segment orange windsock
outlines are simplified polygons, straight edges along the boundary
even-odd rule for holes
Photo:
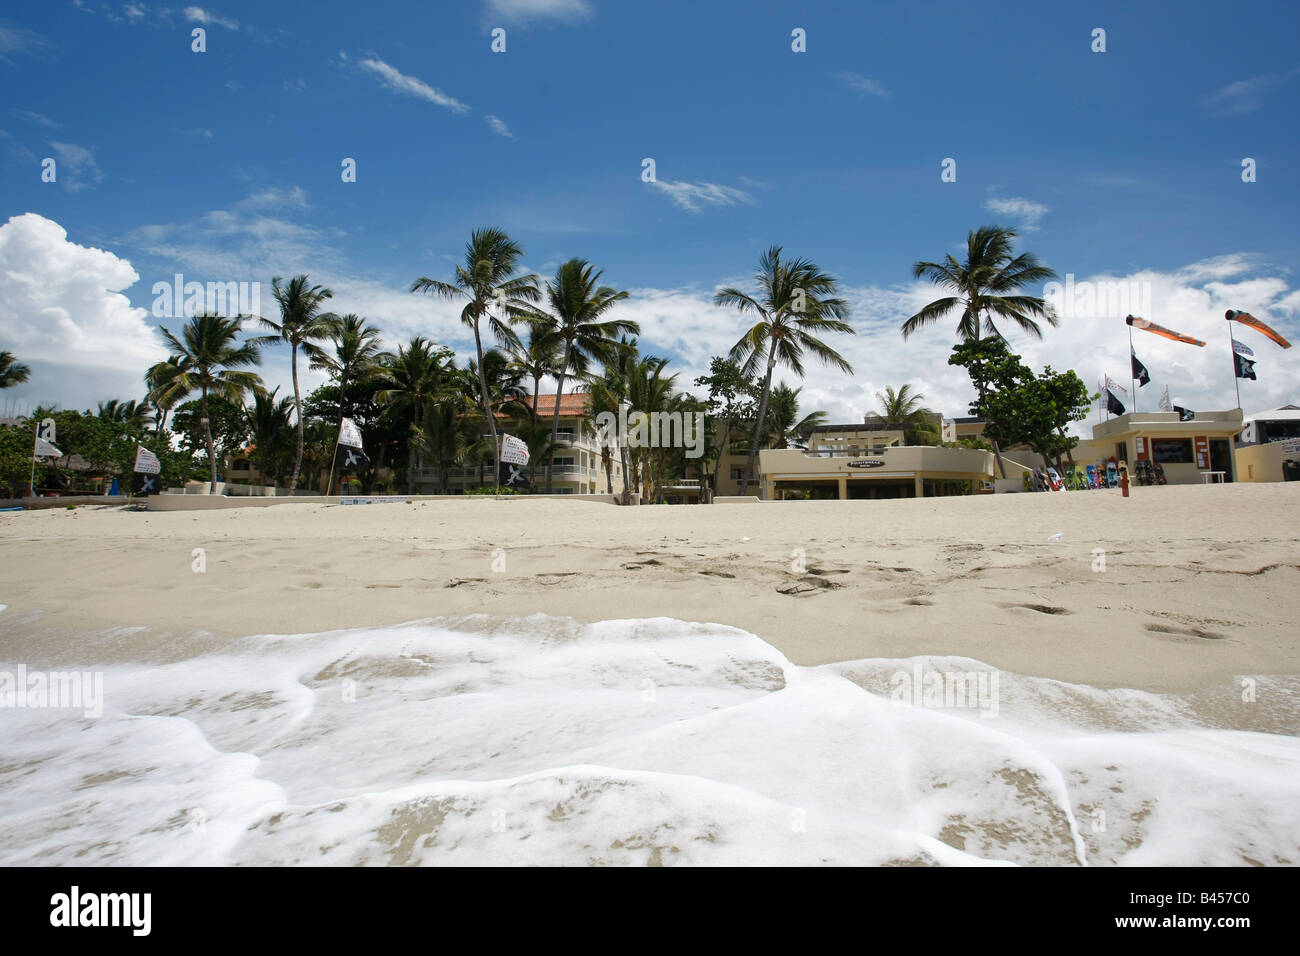
[[[1172,340],[1201,347],[1207,344],[1203,341],[1166,328],[1144,319],[1129,314],[1125,320],[1129,326],[1145,330]]]
[[[1248,313],[1229,309],[1225,314],[1225,318],[1229,321],[1235,321],[1253,328],[1272,340],[1284,349],[1288,349],[1292,346],[1286,338],[1262,321]]]

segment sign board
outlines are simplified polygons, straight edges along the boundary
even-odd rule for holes
[[[1209,441],[1207,436],[1195,436],[1194,441],[1194,445],[1197,469],[1210,469],[1210,456]]]
[[[1137,460],[1142,461],[1148,459],[1148,452],[1146,440],[1143,436],[1136,436],[1136,442]]]
[[[394,503],[407,503],[410,499],[405,496],[365,496],[361,497],[340,497],[340,505],[360,505]]]
[[[852,468],[873,468],[885,466],[885,461],[881,459],[862,459],[845,462],[846,466]]]

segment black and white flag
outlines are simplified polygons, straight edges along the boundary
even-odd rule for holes
[[[503,459],[500,463],[499,480],[498,484],[503,487],[517,489],[531,489],[527,471],[526,465],[508,462]]]
[[[133,479],[132,493],[136,495],[150,495],[160,493],[160,476],[156,473],[143,473],[138,470]]]
[[[1178,406],[1174,406],[1174,411],[1178,412],[1180,417],[1180,421],[1190,421],[1194,419],[1196,413],[1192,410]]]
[[[161,474],[161,464],[156,455],[141,445],[137,450],[137,454],[133,471],[138,474],[140,473],[152,475]]]
[[[1236,368],[1236,377],[1245,379],[1258,380],[1254,368],[1255,362],[1246,358],[1237,352],[1234,357]]]
[[[341,421],[340,436],[339,434],[338,445],[347,446],[358,449],[364,448],[361,434],[359,428],[353,420],[348,418],[343,418]]]
[[[1150,382],[1150,378],[1147,370],[1143,363],[1136,356],[1135,351],[1131,351],[1131,358],[1132,378],[1136,380],[1139,388],[1144,386]]]
[[[1249,356],[1253,356],[1254,354],[1253,350],[1245,344],[1239,342],[1233,338],[1232,343],[1233,351],[1240,355]]]
[[[1125,414],[1126,410],[1124,406],[1108,387],[1105,391],[1107,402],[1107,409],[1110,414],[1118,416]]]
[[[527,444],[522,440],[510,434],[503,434],[501,440],[501,447],[500,462],[521,465],[527,465],[530,459],[530,454]]]
[[[358,472],[370,461],[361,448],[339,444],[336,454],[335,467],[339,473]]]

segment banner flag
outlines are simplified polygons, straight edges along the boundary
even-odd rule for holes
[[[35,457],[42,458],[62,458],[64,453],[44,438],[38,436],[35,440]]]
[[[1233,338],[1232,341],[1233,350],[1238,354],[1248,356],[1253,356],[1254,352],[1249,347]]]
[[[1111,378],[1107,373],[1105,380],[1106,389],[1118,389],[1127,396],[1129,390]]]
[[[500,462],[518,465],[528,465],[530,458],[530,453],[526,443],[513,435],[503,433]]]
[[[1159,401],[1159,407],[1161,410],[1166,412],[1173,411],[1173,407],[1171,404],[1167,385]]]
[[[1150,382],[1150,378],[1147,369],[1137,357],[1135,351],[1131,351],[1132,378],[1136,380],[1139,388],[1144,386]]]
[[[503,487],[517,489],[532,489],[523,463],[514,463],[508,462],[503,459],[500,464],[499,480],[498,484]]]
[[[1107,404],[1107,408],[1110,414],[1118,416],[1126,413],[1125,407],[1109,389],[1106,392]]]
[[[137,454],[134,467],[134,472],[155,475],[161,473],[161,464],[156,455],[141,445],[137,449]]]
[[[336,452],[335,465],[336,470],[340,472],[356,472],[370,462],[367,455],[358,447],[349,446],[340,444]]]
[[[1147,331],[1178,342],[1204,347],[1206,342],[1169,329],[1144,319],[1130,315],[1125,320],[1129,326]]]
[[[358,427],[354,421],[348,418],[341,419],[341,426],[338,444],[359,449],[363,448],[362,436]]]
[[[1239,354],[1234,354],[1234,360],[1236,368],[1236,377],[1245,379],[1258,380],[1254,368],[1255,362],[1252,361]]]
[[[1235,321],[1253,328],[1273,341],[1284,349],[1289,349],[1292,345],[1286,338],[1259,319],[1248,313],[1229,309],[1225,314],[1225,318],[1229,321]]]

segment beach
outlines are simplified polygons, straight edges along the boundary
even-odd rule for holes
[[[1281,483],[1083,493],[635,508],[553,499],[462,499],[345,507],[308,504],[169,514],[93,508],[6,514],[0,527],[2,667],[103,673],[102,714],[95,719],[53,708],[1,712],[9,747],[0,825],[17,834],[2,862],[178,863],[460,863],[1293,864],[1300,860],[1300,706],[1298,486]],[[970,678],[969,698],[931,701],[919,688],[929,674]]]

